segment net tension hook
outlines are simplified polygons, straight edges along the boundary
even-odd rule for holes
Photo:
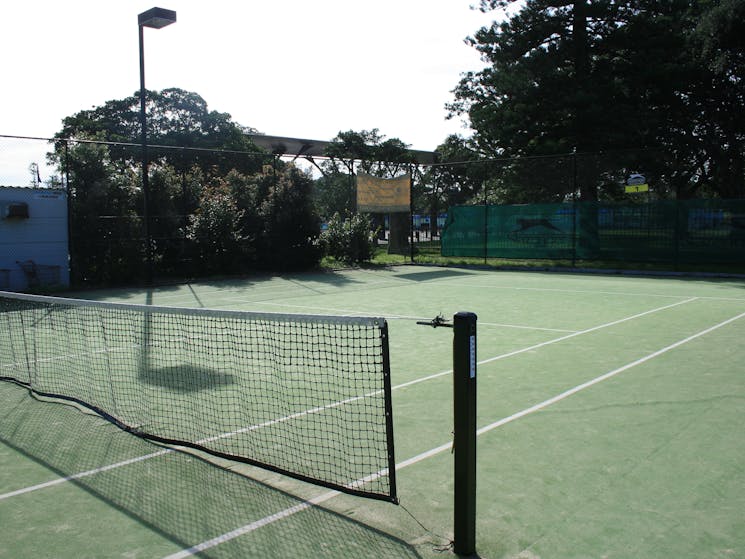
[[[450,323],[440,314],[436,316],[436,317],[429,321],[417,321],[417,325],[424,325],[434,327],[432,328],[443,327],[451,328],[454,326]]]

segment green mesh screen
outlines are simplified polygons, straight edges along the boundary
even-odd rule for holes
[[[590,203],[538,204],[498,206],[461,206],[451,208],[442,235],[442,255],[493,258],[580,259],[682,263],[743,263],[745,259],[745,200],[701,200],[679,201],[664,200],[641,204]]]

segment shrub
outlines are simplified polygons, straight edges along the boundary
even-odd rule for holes
[[[274,270],[307,269],[318,264],[322,255],[319,243],[320,229],[320,220],[313,204],[312,194],[313,182],[310,176],[289,165],[283,172],[277,175],[259,209],[258,213],[263,225],[261,236],[261,252],[264,263]]]
[[[374,233],[371,229],[371,223],[368,215],[354,214],[350,217],[342,219],[337,212],[329,221],[327,230],[322,233],[322,242],[325,246],[327,255],[348,264],[359,263],[371,260],[374,248]]]
[[[229,191],[223,186],[215,188],[205,189],[201,199],[200,206],[195,215],[190,216],[190,222],[187,228],[187,237],[194,242],[200,266],[204,271],[214,273],[234,272],[240,265],[241,257],[241,236],[237,226],[243,213],[237,206]]]

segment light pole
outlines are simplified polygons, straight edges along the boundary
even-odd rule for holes
[[[152,284],[153,272],[153,262],[150,229],[149,206],[149,185],[147,143],[146,108],[145,71],[144,66],[144,35],[143,31],[145,27],[159,29],[177,21],[175,11],[155,7],[138,15],[140,75],[140,112],[141,134],[142,177],[143,199],[143,215],[145,232],[146,252],[146,280],[148,284]]]

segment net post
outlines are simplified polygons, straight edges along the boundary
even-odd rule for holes
[[[388,475],[390,491],[393,503],[398,504],[397,490],[396,485],[396,467],[394,445],[393,418],[392,411],[392,387],[390,373],[389,339],[388,334],[388,326],[386,320],[382,320],[380,332],[382,343],[383,373],[386,428],[386,432],[388,451]]]
[[[475,551],[476,499],[476,336],[477,315],[469,312],[459,312],[454,317],[453,325],[454,331],[453,343],[454,419],[454,552],[459,555],[473,555]]]

